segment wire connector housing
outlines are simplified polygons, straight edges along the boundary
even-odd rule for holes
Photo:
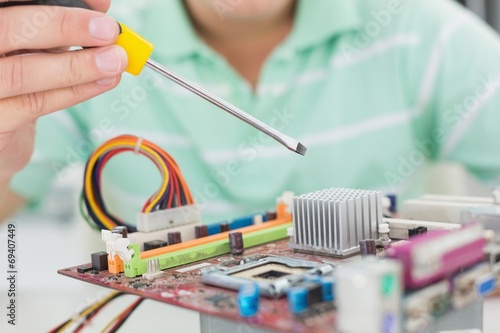
[[[189,224],[200,223],[201,221],[201,213],[198,205],[192,204],[169,209],[156,211],[151,213],[137,213],[137,229],[141,232],[152,232]]]

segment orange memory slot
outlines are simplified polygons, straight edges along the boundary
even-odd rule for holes
[[[170,253],[177,251],[184,250],[189,248],[206,244],[216,241],[227,239],[229,233],[234,232],[234,230],[231,231],[217,234],[184,242],[173,245],[151,250],[147,251],[141,253],[141,259],[146,259],[157,256]],[[278,205],[278,218],[272,221],[266,222],[262,224],[254,225],[238,229],[237,231],[242,232],[243,234],[260,230],[276,226],[281,224],[288,223],[292,220],[291,214],[285,213],[283,209],[279,209],[281,205]]]

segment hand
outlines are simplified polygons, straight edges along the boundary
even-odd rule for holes
[[[127,55],[121,47],[113,45],[119,33],[118,24],[111,18],[102,13],[109,8],[110,0],[85,0],[93,10],[48,6],[23,6],[0,8],[0,179],[7,179],[26,165],[33,151],[35,121],[42,116],[72,106],[116,87],[127,64]],[[67,51],[69,46],[81,46],[89,48],[76,51]]]

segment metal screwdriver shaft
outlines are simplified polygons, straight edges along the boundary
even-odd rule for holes
[[[153,60],[148,58],[153,50],[153,45],[142,37],[121,23],[118,23],[120,31],[116,44],[121,46],[126,50],[129,60],[127,71],[134,75],[139,75],[144,66],[148,67],[213,104],[218,107],[243,121],[277,141],[289,149],[301,155],[305,155],[307,149],[301,143],[271,127],[226,101],[190,81],[171,71]],[[58,6],[88,8],[88,6],[83,0],[42,0],[20,1],[0,2],[0,7],[5,7],[21,5],[54,5]]]
[[[213,94],[201,87],[175,73],[154,61],[150,59],[146,62],[146,66],[159,73],[163,76],[169,79],[199,96],[225,111],[245,122],[260,131],[271,137],[289,149],[301,155],[305,155],[307,148],[296,140],[280,132],[228,102]]]

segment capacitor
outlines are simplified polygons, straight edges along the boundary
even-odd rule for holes
[[[328,277],[321,279],[321,280],[323,299],[323,301],[327,302],[331,302],[335,300],[334,293],[335,281],[333,277]]]
[[[301,286],[291,288],[287,293],[287,296],[289,304],[289,311],[294,314],[298,314],[304,312],[308,307],[308,288]]]
[[[265,217],[265,221],[271,221],[276,219],[277,217],[277,215],[276,210],[268,210],[267,212],[266,210]]]
[[[220,231],[222,232],[226,232],[230,230],[230,227],[228,223],[221,223],[220,226]]]
[[[168,240],[168,244],[173,245],[173,244],[177,244],[182,242],[181,233],[179,232],[169,232],[167,236]]]
[[[397,196],[394,194],[389,194],[385,196],[390,200],[389,212],[394,213],[397,211]]]
[[[249,317],[254,316],[258,313],[259,305],[259,287],[257,283],[253,283],[251,284],[246,284],[240,287],[238,294],[238,304],[240,315],[243,317]]]
[[[195,226],[195,236],[197,239],[200,238],[208,236],[208,226],[206,225],[202,225],[198,226]]]
[[[149,241],[144,243],[143,248],[144,246],[144,251],[147,251],[163,247],[168,246],[168,242],[167,242],[163,240],[152,240],[154,241]]]
[[[375,240],[371,239],[366,239],[368,240],[363,240],[359,242],[361,256],[376,255],[377,253],[376,248],[376,244]]]
[[[236,255],[241,255],[244,251],[244,247],[243,236],[241,232],[233,232],[228,234],[230,248],[231,254]]]
[[[116,226],[118,227],[114,227],[111,232],[113,233],[120,234],[121,234],[123,238],[127,238],[128,236],[128,232],[127,227],[123,226]]]

